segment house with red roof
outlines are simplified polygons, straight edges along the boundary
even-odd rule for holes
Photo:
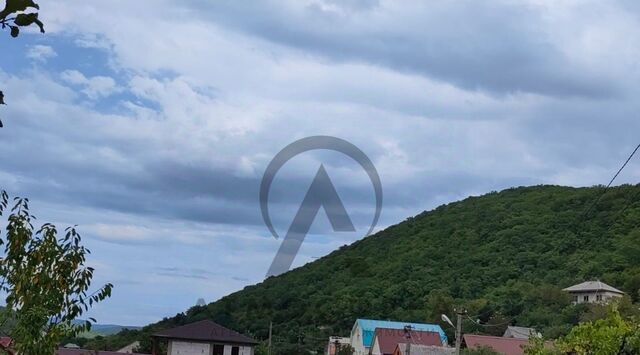
[[[486,347],[486,348],[490,348],[499,353],[505,355],[524,355],[524,347],[529,343],[528,339],[500,337],[469,334],[465,334],[463,337],[463,344],[467,349],[475,350]]]
[[[369,353],[372,355],[392,355],[398,345],[397,344],[410,342],[415,345],[436,346],[443,346],[442,338],[438,332],[414,330],[408,331],[402,329],[376,328],[374,334],[372,345]]]

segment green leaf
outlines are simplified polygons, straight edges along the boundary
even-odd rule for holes
[[[37,9],[39,9],[39,5],[33,2],[35,1],[31,0],[7,0],[5,8],[2,13],[7,13],[7,15],[13,13],[20,11],[24,11],[28,8],[31,7]]]
[[[35,23],[40,29],[40,32],[43,33],[45,32],[43,24],[38,18],[38,13],[29,13],[25,14],[18,14],[15,19],[14,23],[19,26],[29,26]]]
[[[19,33],[19,28],[16,26],[10,26],[11,30],[11,36],[15,38],[18,37]]]

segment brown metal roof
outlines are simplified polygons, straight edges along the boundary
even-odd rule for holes
[[[372,345],[373,347],[376,342],[378,343],[382,354],[393,354],[396,348],[399,343],[407,343],[406,332],[402,329],[376,328]],[[410,340],[412,344],[421,345],[425,345],[442,346],[443,343],[439,333],[426,331],[410,331],[411,336]]]
[[[470,349],[477,349],[483,347],[489,347],[501,354],[508,355],[524,355],[524,346],[528,344],[528,340],[526,339],[508,338],[467,334],[463,336],[466,346]]]
[[[257,344],[257,342],[251,338],[224,327],[210,320],[203,320],[182,326],[157,332],[152,336],[157,338],[172,339],[189,340],[209,342],[215,342],[241,344]]]

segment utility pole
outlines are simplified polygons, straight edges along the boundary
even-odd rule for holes
[[[269,331],[268,349],[268,355],[271,355],[272,353],[272,330],[273,324],[274,323],[270,322]]]
[[[456,324],[456,342],[455,344],[456,350],[455,349],[456,355],[460,355],[461,346],[462,338],[462,316],[466,314],[465,310],[459,309],[461,310],[456,310],[457,319]]]

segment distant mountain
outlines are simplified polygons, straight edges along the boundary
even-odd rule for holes
[[[93,324],[91,330],[91,331],[100,335],[110,335],[118,333],[124,329],[135,330],[141,329],[141,327],[133,326],[127,326],[107,324]]]
[[[98,335],[106,336],[115,334],[120,332],[125,329],[134,330],[138,330],[142,327],[134,326],[127,326],[111,324],[92,324],[91,330],[88,334],[84,334],[85,337],[94,337]],[[78,319],[73,322],[77,324],[86,322],[82,319]]]
[[[158,330],[208,318],[228,327],[263,340],[268,337],[269,323],[273,322],[274,354],[283,355],[322,350],[330,335],[347,336],[356,318],[367,318],[440,323],[440,314],[453,315],[453,307],[465,307],[470,314],[463,324],[464,332],[500,334],[508,324],[533,327],[551,337],[563,334],[592,311],[588,306],[571,304],[571,299],[560,289],[586,280],[599,279],[626,292],[630,297],[627,302],[639,302],[640,292],[640,187],[626,185],[605,190],[601,187],[583,188],[544,186],[513,188],[448,204],[418,215],[338,250],[318,260],[225,297],[206,306],[194,306],[186,312],[145,327],[136,335],[129,331],[108,338],[112,344],[124,343],[134,337],[142,341],[143,350],[149,346],[149,334]],[[452,339],[451,328],[443,324]]]

